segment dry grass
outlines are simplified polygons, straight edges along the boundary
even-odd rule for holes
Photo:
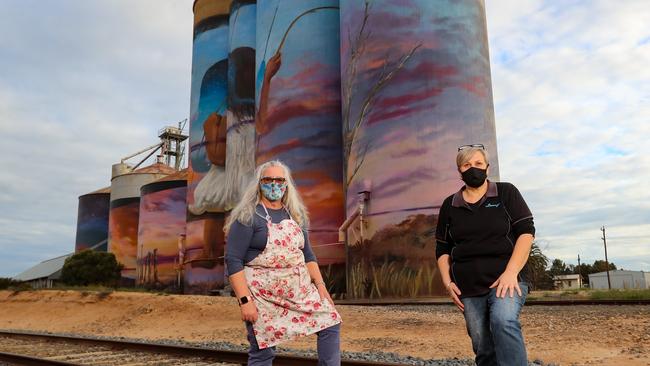
[[[432,296],[436,294],[436,289],[440,286],[439,274],[435,265],[425,262],[412,265],[407,263],[390,262],[386,261],[379,266],[371,262],[368,266],[363,261],[352,266],[348,285],[348,298],[386,298]]]
[[[582,300],[588,299],[595,300],[650,300],[650,289],[636,289],[592,290],[583,288],[583,289],[564,290],[544,291],[534,291],[528,295],[527,300]]]

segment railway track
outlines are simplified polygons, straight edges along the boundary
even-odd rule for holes
[[[227,351],[205,348],[122,341],[30,333],[19,333],[0,331],[0,365],[110,365],[131,366],[154,365],[194,365],[198,366],[211,365],[245,365],[247,361],[247,352]],[[280,366],[309,366],[318,364],[318,359],[287,355],[277,355],[273,364]],[[399,364],[391,364],[361,361],[342,361],[342,366],[395,366]]]
[[[247,356],[246,352],[228,351],[207,348],[93,338],[87,338],[36,333],[0,331],[0,366],[11,365],[124,365],[129,366],[152,365],[239,365],[246,364]],[[602,305],[607,306],[630,305],[650,305],[650,300],[537,300],[527,302],[527,305],[567,306],[572,305]],[[384,301],[375,304],[347,301],[338,304],[354,305],[401,306],[438,305],[450,305],[449,302],[429,299],[417,301]],[[283,354],[277,356],[274,365],[285,366],[304,366],[317,365],[317,359]],[[351,361],[343,360],[342,366],[394,366],[399,364],[362,361]]]

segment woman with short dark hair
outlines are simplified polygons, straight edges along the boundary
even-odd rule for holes
[[[487,179],[489,165],[488,154],[482,144],[460,146],[456,160],[458,171],[466,186],[445,199],[440,209],[436,234],[437,244],[436,255],[442,280],[455,305],[463,312],[474,352],[477,365],[528,365],[526,350],[519,320],[519,315],[528,291],[528,285],[526,264],[535,234],[533,216],[517,188],[513,184],[492,182]]]

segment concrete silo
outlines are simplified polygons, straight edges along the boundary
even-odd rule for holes
[[[455,163],[458,145],[483,143],[491,155],[491,179],[498,179],[496,140],[484,2],[480,0],[377,0],[373,1],[341,0],[341,75],[343,130],[347,216],[351,222],[347,233],[348,298],[411,298],[444,294],[435,259],[435,230],[438,210],[444,198],[462,186]]]
[[[137,249],[136,284],[152,288],[181,290],[183,266],[183,245],[185,240],[187,179],[187,170],[183,170],[142,186],[140,200]]]
[[[107,250],[109,220],[110,200],[110,186],[102,189],[79,196],[77,227],[75,245],[75,253],[79,252],[85,249],[93,248],[93,250],[106,252]]]
[[[188,172],[187,201],[188,207],[185,268],[184,277],[184,293],[206,293],[211,290],[222,288],[224,284],[224,241],[223,226],[225,213],[230,207],[230,194],[232,185],[227,184],[226,161],[228,59],[229,49],[229,16],[231,0],[196,0],[193,5],[194,15],[194,25],[190,109],[189,163]]]
[[[114,254],[118,262],[124,265],[122,272],[122,285],[134,285],[136,278],[136,265],[138,230],[140,198],[140,190],[142,186],[162,178],[177,171],[164,164],[158,163],[132,171],[125,163],[113,164],[111,184],[108,245],[108,251]]]

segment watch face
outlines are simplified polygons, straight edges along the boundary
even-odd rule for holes
[[[240,298],[240,303],[243,304],[249,303],[248,302],[248,297],[246,296]]]

